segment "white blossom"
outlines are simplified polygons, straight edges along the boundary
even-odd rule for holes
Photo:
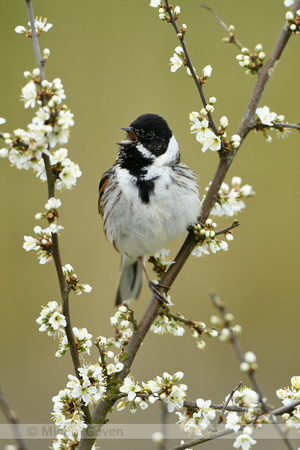
[[[291,379],[291,387],[287,387],[283,389],[278,389],[276,392],[277,397],[281,400],[284,406],[287,406],[296,401],[300,400],[300,376],[293,376]],[[286,425],[290,428],[294,428],[299,429],[300,427],[300,405],[298,405],[289,413],[282,414],[282,418],[286,421]]]
[[[54,404],[52,414],[54,418],[56,424],[59,428],[63,429],[66,434],[69,438],[73,438],[74,433],[76,436],[76,438],[80,437],[80,434],[83,429],[87,427],[84,421],[84,413],[81,408],[81,400],[74,395],[70,389],[59,390],[59,394],[53,397],[52,400]]]
[[[226,419],[225,429],[232,429],[235,433],[240,429],[241,425],[241,419],[236,412],[228,412]]]
[[[229,403],[230,406],[239,406],[242,404],[245,406],[256,408],[258,406],[259,402],[259,396],[256,392],[249,388],[244,387],[246,388],[242,388],[239,390],[235,391]],[[227,400],[227,396],[225,400],[226,401]]]
[[[61,205],[61,200],[59,199],[54,198],[56,197],[50,197],[45,205],[46,210],[49,211],[53,209],[58,209]]]
[[[119,388],[120,392],[128,394],[127,395],[127,400],[131,402],[132,401],[135,399],[137,393],[141,391],[141,387],[137,384],[134,381],[133,377],[129,376],[127,376],[124,380],[123,385]]]
[[[47,18],[42,19],[42,17],[36,17],[35,20],[35,27],[38,32],[42,32],[40,31],[46,32],[50,30],[52,28],[53,24],[49,23],[47,23]],[[28,23],[29,25],[31,24],[29,23]]]
[[[53,25],[51,23],[47,23],[47,18],[42,19],[42,17],[36,17],[34,21],[34,25],[37,35],[38,35],[42,32],[46,32],[50,30],[51,29]],[[32,36],[32,32],[31,28],[28,29],[23,26],[18,26],[15,28],[15,32],[19,34],[23,34],[28,36]],[[29,27],[31,26],[30,22],[28,22]]]
[[[240,448],[243,450],[248,450],[252,448],[252,445],[254,445],[258,442],[251,437],[252,431],[253,430],[249,427],[245,427],[243,430],[242,434],[239,435],[236,439],[233,445],[234,448]]]
[[[54,312],[49,319],[49,323],[52,327],[54,331],[58,330],[61,327],[65,327],[66,325],[66,320],[63,314],[61,314],[58,312]]]
[[[192,433],[196,434],[197,436],[201,436],[203,431],[209,426],[211,421],[214,420],[216,414],[214,410],[210,407],[211,401],[209,400],[205,401],[202,399],[197,399],[196,403],[198,410],[197,410],[191,414],[177,412],[176,414],[179,416],[179,421],[177,422],[182,430],[191,434]]]
[[[123,370],[124,366],[124,364],[119,362],[120,363],[114,364],[112,363],[107,365],[106,370],[107,370],[107,374],[110,375],[117,373]]]
[[[105,380],[102,373],[102,369],[99,364],[95,364],[84,367],[78,369],[80,375],[80,379],[72,375],[68,375],[69,381],[66,386],[71,390],[72,394],[74,397],[82,399],[86,406],[90,403],[97,403],[101,397],[103,397],[106,391],[106,385]]]
[[[19,26],[15,27],[15,32],[18,34],[25,34],[27,30],[26,29],[24,26]]]
[[[253,188],[249,185],[241,186],[241,181],[240,177],[233,177],[231,182],[232,187],[231,190],[227,183],[223,182],[219,191],[218,198],[211,211],[211,214],[215,216],[221,216],[225,215],[231,217],[238,212],[245,208],[244,199],[253,196],[254,194]]]
[[[228,249],[228,244],[224,241],[221,240],[208,238],[203,241],[200,242],[193,251],[192,255],[196,257],[199,257],[210,254],[210,252],[215,253],[220,250],[227,251]]]
[[[273,126],[273,122],[276,120],[277,114],[274,112],[270,112],[270,110],[268,106],[264,106],[256,109],[256,113],[263,125]]]
[[[43,332],[47,331],[48,336],[53,336],[64,334],[64,328],[66,325],[66,320],[62,312],[62,307],[56,301],[52,301],[47,304],[47,306],[43,307],[40,315],[36,321],[40,326],[39,331]]]
[[[171,72],[175,72],[183,65],[183,61],[182,58],[179,57],[177,53],[174,53],[173,57],[170,58],[170,60]]]
[[[76,341],[76,345],[79,352],[80,353],[85,353],[90,354],[90,349],[92,346],[92,335],[88,332],[86,328],[82,328],[78,329],[77,327],[73,327],[73,331]]]
[[[161,3],[161,0],[151,0],[150,5],[150,6],[155,8],[160,7]]]
[[[169,333],[174,335],[175,336],[182,336],[186,330],[174,320],[175,319],[169,318],[165,315],[158,315],[155,320],[151,326],[150,330],[156,334],[160,334],[160,335]]]
[[[199,113],[193,112],[189,115],[191,123],[191,133],[196,135],[196,140],[203,145],[202,152],[204,152],[208,149],[215,151],[220,150],[221,146],[221,139],[213,133],[213,132],[209,127],[209,123],[207,119],[201,119]]]
[[[186,395],[187,386],[185,384],[181,384],[179,385],[173,385],[170,393],[167,397],[163,399],[164,401],[167,405],[168,412],[173,412],[176,407],[176,409],[180,409],[183,407],[184,399]]]
[[[52,259],[52,244],[51,229],[49,228],[43,229],[39,226],[37,226],[33,229],[37,236],[37,239],[30,236],[24,236],[24,242],[23,247],[26,251],[35,250],[37,251],[37,254],[40,264],[44,264]],[[61,229],[64,227],[60,227],[57,229]]]
[[[34,109],[37,96],[36,86],[35,84],[31,79],[22,89],[22,94],[21,98],[24,102],[24,107],[26,108],[30,107]]]

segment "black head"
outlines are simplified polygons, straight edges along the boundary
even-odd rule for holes
[[[165,119],[158,115],[148,113],[140,116],[134,121],[130,125],[129,127],[121,128],[128,132],[128,136],[125,140],[118,142],[118,144],[126,147],[135,146],[139,143],[155,156],[159,156],[165,153],[168,147],[169,142],[172,136],[172,132]]]

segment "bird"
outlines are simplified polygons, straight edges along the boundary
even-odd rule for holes
[[[145,268],[145,256],[154,254],[163,248],[176,237],[183,234],[190,227],[197,222],[201,209],[197,179],[195,173],[187,166],[181,163],[179,145],[166,120],[157,114],[147,113],[141,115],[128,126],[120,128],[127,133],[126,138],[118,142],[119,150],[114,165],[104,172],[99,185],[98,210],[103,220],[104,232],[108,240],[122,256],[119,280],[115,304],[119,305],[126,301],[138,298],[142,284],[142,273],[145,273],[149,286],[160,301],[162,296],[150,279]]]

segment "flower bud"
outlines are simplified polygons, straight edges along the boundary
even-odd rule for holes
[[[235,176],[232,179],[231,184],[234,186],[240,186],[242,182],[242,181],[241,177]]]
[[[300,389],[300,376],[293,376],[291,379],[291,383],[294,388],[296,389]]]
[[[249,351],[245,353],[244,357],[246,362],[250,363],[251,364],[256,362],[256,355],[251,351]]]
[[[220,122],[220,124],[223,129],[227,128],[228,124],[228,118],[226,116],[222,116],[224,117],[221,117]]]
[[[294,20],[294,16],[292,12],[290,11],[286,13],[286,18],[288,21],[292,21]]]
[[[163,378],[166,383],[170,383],[168,382],[172,381],[172,376],[166,372],[163,373]]]
[[[40,76],[40,69],[37,68],[33,70],[32,74],[35,78],[36,77]]]
[[[155,444],[162,444],[164,441],[164,437],[163,433],[162,433],[158,431],[152,434],[152,439]]]
[[[211,65],[209,65],[205,67],[202,72],[204,78],[208,78],[210,77],[212,72],[212,68]]]
[[[231,313],[226,313],[224,317],[224,320],[227,322],[232,322],[234,319],[234,315]]]
[[[212,105],[208,104],[205,108],[207,112],[213,112],[214,111],[214,107]]]
[[[32,74],[28,71],[25,71],[24,73],[24,77],[29,80],[32,78]]]
[[[245,362],[242,362],[240,365],[240,370],[243,372],[248,372],[250,369],[250,367],[249,363]]]
[[[184,375],[183,372],[179,371],[180,372],[176,372],[173,376],[173,381],[177,382],[178,381],[182,379]]]
[[[201,350],[203,350],[204,349],[206,345],[204,341],[203,340],[199,340],[198,342],[197,340],[197,347]]]
[[[250,53],[249,49],[244,47],[244,48],[241,49],[242,54],[247,55],[251,54]]]

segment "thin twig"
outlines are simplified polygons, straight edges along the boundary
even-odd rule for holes
[[[273,124],[269,126],[264,124],[260,122],[257,122],[253,124],[253,129],[257,130],[258,131],[265,130],[265,129],[269,130],[273,128],[280,131],[283,131],[283,129],[293,129],[300,130],[300,123],[291,124],[287,123],[277,122],[273,122]]]
[[[28,450],[28,447],[22,435],[19,427],[18,418],[14,410],[11,409],[6,399],[2,388],[0,384],[0,404],[5,415],[8,421],[12,426],[14,435],[18,446],[16,450]]]
[[[226,228],[215,232],[216,237],[218,235],[229,233],[228,232],[237,227],[241,225],[240,224],[238,220],[235,220],[231,225]]]
[[[227,398],[226,402],[225,402],[220,414],[219,419],[219,424],[223,422],[223,416],[225,412],[227,409],[228,405],[234,394],[240,387],[242,385],[242,381],[241,381],[239,382],[238,382],[234,389],[231,391]]]
[[[203,4],[200,6],[210,11],[216,18],[224,29],[228,32],[229,36],[228,44],[229,43],[233,43],[240,49],[242,49],[244,47],[237,38],[236,39],[235,33],[231,32],[229,28],[225,23],[216,13],[216,12],[209,7]]]
[[[261,389],[258,382],[252,369],[247,372],[253,387],[255,391],[259,396],[259,400],[262,406],[264,411],[270,416],[273,424],[279,434],[289,450],[293,450],[293,447],[290,441],[288,440],[287,435],[281,428],[275,419],[271,408],[266,402]],[[232,344],[241,363],[245,361],[244,353],[230,325],[226,320],[226,307],[224,303],[220,301],[218,297],[214,294],[211,294],[211,299],[213,303],[220,311],[226,327],[228,329],[229,333],[230,340]]]
[[[277,122],[273,123],[273,128],[275,128],[281,130],[283,128],[287,128],[300,130],[300,123],[291,124],[289,123],[275,123]]]
[[[209,433],[206,436],[192,440],[188,442],[172,448],[172,450],[182,450],[187,449],[192,447],[209,441],[212,440],[234,433],[234,431],[230,429],[231,430],[224,430],[219,432]]]
[[[203,90],[203,86],[199,79],[191,60],[185,41],[184,34],[180,31],[174,18],[173,14],[169,5],[169,1],[165,0],[165,6],[170,18],[170,21],[172,25],[181,44],[186,60],[186,64],[190,71],[193,79],[195,83],[203,105],[205,109],[208,104],[205,97]],[[210,125],[214,133],[218,136],[219,132],[213,118],[212,114],[208,111],[207,116]]]
[[[59,246],[58,233],[52,233],[52,254],[54,261],[59,283],[61,295],[63,313],[66,320],[66,325],[65,330],[69,345],[71,357],[73,364],[76,376],[79,376],[78,370],[81,365],[80,362],[79,355],[71,325],[71,320],[69,308],[69,296],[70,288],[67,286],[63,272]],[[45,80],[44,62],[41,57],[41,53],[37,34],[35,26],[34,12],[33,9],[32,0],[25,0],[32,33],[31,35],[36,59],[40,72],[40,77],[41,81]],[[47,178],[48,194],[48,198],[55,197],[55,179],[53,174],[49,156],[43,152],[43,157]],[[91,423],[91,415],[88,407],[84,406],[83,410],[85,414],[87,423]],[[46,101],[43,98],[43,103]]]
[[[41,56],[40,45],[39,47],[38,37],[35,26],[35,18],[33,9],[32,0],[25,0],[27,8],[29,20],[31,28],[31,34],[33,45],[36,61],[40,70],[40,74],[41,80],[45,79],[44,65],[44,61]]]

